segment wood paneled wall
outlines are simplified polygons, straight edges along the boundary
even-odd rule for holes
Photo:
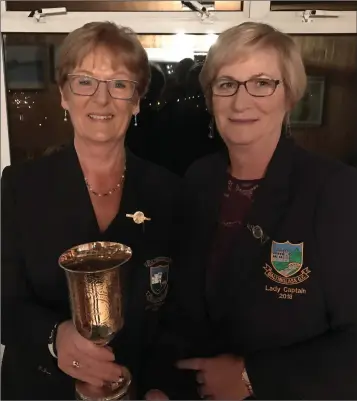
[[[344,160],[349,159],[353,152],[357,153],[357,35],[299,35],[294,37],[301,48],[308,74],[326,77],[323,123],[321,127],[293,129],[294,136],[303,147]]]

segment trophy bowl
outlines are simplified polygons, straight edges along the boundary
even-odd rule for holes
[[[124,324],[122,297],[122,287],[120,271],[119,267],[128,261],[132,255],[132,251],[130,247],[119,243],[98,241],[79,245],[65,251],[59,258],[59,265],[65,271],[69,293],[73,322],[78,332],[85,338],[100,346],[106,346],[122,328]],[[127,368],[122,367],[123,376],[119,382],[105,383],[104,387],[96,387],[76,380],[76,399],[91,401],[107,401],[127,399],[131,381],[131,375]]]

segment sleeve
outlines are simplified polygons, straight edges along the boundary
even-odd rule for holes
[[[347,400],[357,399],[357,294],[356,289],[357,275],[357,173],[352,169],[344,169],[333,175],[326,185],[316,209],[316,237],[321,270],[321,277],[328,313],[329,331],[309,341],[284,348],[263,351],[246,357],[246,368],[255,394],[258,399],[333,399]]]
[[[193,371],[181,370],[175,367],[176,361],[186,357],[190,344],[187,343],[180,324],[184,325],[189,324],[182,314],[174,295],[172,291],[164,307],[161,318],[160,326],[158,331],[156,340],[148,354],[142,383],[140,396],[144,397],[146,392],[152,389],[157,389],[162,391],[172,400],[186,400],[199,398],[196,387],[195,374]]]
[[[22,244],[20,219],[18,211],[15,187],[14,183],[15,177],[14,170],[12,166],[4,168],[1,179],[1,278],[1,308],[2,312],[1,341],[3,345],[23,349],[34,348],[43,350],[49,353],[48,346],[48,340],[54,325],[63,319],[44,305],[40,304],[32,287],[26,270]]]

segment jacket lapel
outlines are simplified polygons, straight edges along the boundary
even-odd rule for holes
[[[206,176],[208,182],[202,183],[206,189],[200,193],[201,195],[200,204],[202,216],[200,230],[205,234],[204,237],[208,241],[212,241],[216,225],[217,225],[222,201],[222,195],[226,184],[226,175],[228,166],[226,156],[225,154],[219,154],[217,157],[217,162],[212,170],[213,171],[207,171]]]
[[[143,225],[135,224],[132,218],[127,217],[127,214],[133,214],[137,211],[141,211],[148,215],[142,202],[138,201],[145,199],[140,192],[143,178],[137,161],[134,155],[127,151],[126,155],[127,159],[127,169],[121,202],[118,214],[105,232],[101,234],[99,229],[94,211],[85,182],[83,173],[73,144],[64,150],[56,167],[55,178],[56,184],[54,194],[56,198],[56,204],[61,210],[58,216],[60,216],[62,228],[66,233],[64,236],[66,242],[72,246],[78,244],[78,241],[82,242],[96,241],[102,238],[112,237],[111,240],[128,244],[134,242],[135,238],[143,233]],[[119,230],[112,230],[112,225],[121,227]],[[115,232],[115,239],[112,233]]]
[[[230,252],[222,266],[216,289],[210,302],[211,316],[215,321],[232,312],[231,308],[227,305],[232,302],[238,287],[234,283],[242,284],[244,280],[248,279],[250,270],[263,266],[262,253],[263,249],[269,244],[284,217],[291,194],[291,188],[289,184],[291,180],[294,146],[292,140],[282,137],[279,142],[268,167],[266,175],[258,189],[250,212],[245,220],[244,228],[239,233]]]
[[[113,241],[120,242],[132,247],[137,242],[138,238],[145,234],[145,222],[142,224],[136,224],[133,219],[134,212],[142,211],[146,217],[150,217],[150,210],[148,210],[149,205],[147,203],[147,194],[142,193],[144,188],[143,181],[145,179],[143,169],[140,168],[140,162],[130,151],[126,149],[126,173],[121,202],[118,214],[108,230],[110,233],[110,229],[113,224],[119,229],[115,230],[115,237]]]
[[[282,137],[279,142],[267,170],[266,176],[257,191],[255,199],[253,203],[251,211],[247,217],[241,239],[242,247],[236,247],[237,253],[243,255],[244,261],[239,269],[241,277],[248,273],[250,268],[254,266],[251,260],[252,255],[261,255],[261,249],[271,240],[284,217],[291,197],[291,188],[290,184],[291,180],[294,146],[292,140]],[[233,261],[235,252],[233,250]]]
[[[182,193],[183,198],[179,208],[183,211],[181,221],[178,221],[178,241],[181,245],[178,253],[175,258],[180,271],[179,277],[182,281],[176,286],[187,289],[177,294],[183,303],[189,303],[188,307],[194,317],[200,316],[205,322],[207,312],[206,303],[206,268],[209,261],[211,245],[214,235],[221,204],[223,190],[225,185],[225,178],[227,166],[227,161],[224,155],[220,154],[216,154],[212,160],[199,170],[198,177],[195,169],[188,172],[185,178]],[[187,263],[188,254],[191,262]],[[196,299],[196,302],[191,302],[192,299]],[[187,242],[185,238],[189,238]],[[194,269],[190,268],[194,265]]]
[[[66,247],[71,246],[78,245],[78,241],[82,242],[89,241],[97,234],[97,224],[94,212],[85,183],[83,173],[73,144],[61,152],[55,167],[54,188],[53,195],[56,198],[53,203],[58,206],[57,216],[60,220],[58,224],[64,232],[61,237],[66,238]]]

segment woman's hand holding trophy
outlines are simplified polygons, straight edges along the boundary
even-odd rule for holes
[[[56,340],[56,346],[58,358],[58,365],[61,370],[72,377],[89,384],[99,387],[103,386],[104,382],[117,382],[121,380],[122,374],[122,368],[114,362],[115,358],[114,354],[109,347],[105,347],[99,346],[81,336],[76,329],[71,321],[67,321],[60,324],[58,328]]]

